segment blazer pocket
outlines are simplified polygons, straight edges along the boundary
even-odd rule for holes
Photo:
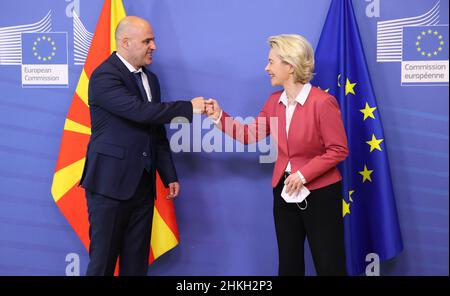
[[[103,143],[98,143],[93,147],[94,152],[105,155],[114,157],[119,159],[123,159],[125,154],[125,148],[121,146],[111,144]]]

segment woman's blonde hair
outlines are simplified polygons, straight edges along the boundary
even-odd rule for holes
[[[308,83],[313,78],[314,64],[314,53],[312,48],[308,41],[303,36],[296,34],[282,34],[280,35],[268,37],[268,43],[276,52],[282,61],[294,67],[294,80],[303,84]]]

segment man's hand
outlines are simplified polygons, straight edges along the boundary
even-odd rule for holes
[[[178,195],[180,190],[180,186],[178,182],[174,182],[169,184],[169,194],[166,198],[170,200],[176,198]]]
[[[211,98],[205,101],[206,114],[211,118],[216,121],[218,120],[221,113],[221,108],[217,100]]]
[[[205,101],[204,97],[195,97],[195,98],[191,100],[191,102],[193,106],[193,113],[196,114],[204,114],[206,110],[205,109]]]

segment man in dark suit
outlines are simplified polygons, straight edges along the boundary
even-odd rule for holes
[[[155,193],[156,169],[169,190],[169,198],[176,198],[180,189],[164,125],[176,117],[185,117],[191,122],[194,113],[204,113],[205,101],[201,96],[190,101],[182,101],[161,103],[159,82],[156,76],[144,67],[152,63],[152,53],[156,48],[152,28],[148,22],[141,18],[130,16],[120,21],[115,34],[117,50],[92,73],[89,84],[89,100],[92,132],[87,152],[85,165],[80,183],[86,191],[90,227],[89,231],[90,239],[89,253],[90,259],[86,275],[113,275],[118,256],[119,258],[119,275],[147,275],[150,239]]]

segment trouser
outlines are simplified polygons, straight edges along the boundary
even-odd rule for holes
[[[115,199],[86,190],[87,205],[88,209],[90,226],[89,231],[90,240],[89,253],[90,261],[88,266],[86,275],[113,275],[115,270],[118,257],[119,259],[119,275],[146,275],[148,270],[148,266],[151,230],[153,214],[154,200],[152,193],[151,176],[148,172],[144,170],[140,181],[136,191],[130,199],[124,201]]]
[[[310,195],[306,198],[307,204],[303,201],[301,204],[285,202],[281,194],[287,174],[280,181],[276,188],[273,189],[274,197],[274,217],[278,247],[279,255],[279,275],[305,275],[304,249],[305,239],[307,237],[316,270],[318,275],[346,275],[344,239],[344,229],[342,211],[342,203],[341,182],[311,191]],[[299,209],[306,207],[304,210]]]

